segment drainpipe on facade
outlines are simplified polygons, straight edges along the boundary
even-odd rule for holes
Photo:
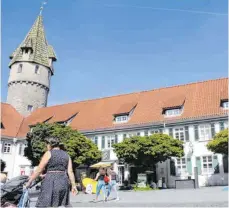
[[[166,180],[167,188],[169,185],[169,161],[171,160],[167,159],[166,162],[166,171],[167,175]],[[165,121],[163,121],[163,129],[165,132],[165,128],[166,126]],[[163,133],[164,133],[164,132],[163,131]]]
[[[14,144],[13,148],[14,146],[13,150],[14,149],[13,153],[13,157],[12,166],[13,164],[12,171],[12,177],[14,177],[14,171],[15,161],[17,150],[17,138],[13,138],[13,146]]]

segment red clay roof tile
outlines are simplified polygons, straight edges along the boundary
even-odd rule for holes
[[[42,122],[52,117],[49,122],[65,121],[75,114],[77,113],[70,125],[73,129],[77,129],[81,131],[101,129],[111,128],[119,125],[123,126],[145,124],[155,122],[161,122],[169,120],[169,118],[165,118],[162,114],[162,108],[169,107],[178,106],[184,103],[184,107],[182,115],[171,119],[184,119],[214,116],[227,115],[227,112],[221,108],[219,103],[222,98],[228,98],[228,78],[221,78],[223,79],[212,80],[170,87],[135,93],[102,98],[100,99],[88,100],[79,102],[47,107],[38,109],[25,119],[18,133],[18,136],[24,137],[29,130],[28,125],[34,124],[38,122]],[[122,112],[132,110],[130,109],[136,105],[136,107],[129,121],[124,124],[114,124],[113,119],[113,115]]]

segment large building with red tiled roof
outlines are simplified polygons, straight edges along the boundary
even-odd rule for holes
[[[95,142],[99,149],[103,151],[103,161],[116,162],[121,182],[129,177],[131,178],[135,170],[127,164],[120,164],[112,148],[112,143],[120,142],[126,137],[130,137],[134,135],[144,136],[156,133],[163,133],[184,141],[185,156],[181,158],[174,158],[158,165],[155,177],[157,181],[161,178],[165,178],[167,186],[174,187],[176,179],[185,179],[189,177],[194,177],[194,166],[199,169],[199,182],[201,186],[210,185],[227,185],[227,171],[226,160],[222,155],[210,153],[206,147],[207,142],[219,131],[228,127],[227,115],[228,103],[228,79],[224,78],[168,87],[133,93],[53,106],[46,107],[50,78],[53,74],[53,67],[52,63],[56,58],[53,48],[46,43],[42,20],[40,15],[23,42],[11,56],[9,86],[7,103],[2,103],[1,108],[2,115],[1,124],[1,133],[2,139],[1,144],[2,158],[7,161],[7,171],[10,177],[15,176],[21,173],[30,171],[30,163],[23,155],[23,150],[26,144],[25,139],[26,135],[35,124],[44,122],[51,123],[55,122],[62,123],[80,131]],[[29,90],[28,94],[24,94]]]

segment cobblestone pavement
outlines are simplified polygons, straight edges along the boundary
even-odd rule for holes
[[[130,191],[120,191],[119,193],[120,197],[120,201],[115,201],[111,198],[108,202],[104,202],[100,199],[97,203],[93,202],[95,195],[80,194],[76,196],[71,196],[71,203],[73,207],[228,207],[228,191],[223,191],[223,187],[206,187],[208,188],[175,190],[176,189],[161,190],[140,192]],[[32,207],[36,200],[35,198],[32,198]]]

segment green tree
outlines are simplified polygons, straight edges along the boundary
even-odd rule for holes
[[[27,141],[28,145],[25,149],[25,156],[31,161],[33,166],[37,166],[39,163],[42,156],[46,150],[45,138],[52,136],[59,138],[64,145],[66,150],[70,156],[73,162],[74,168],[81,164],[90,165],[97,162],[101,159],[101,151],[99,151],[96,145],[89,139],[77,131],[68,126],[63,125],[54,123],[55,124],[39,124],[32,128],[32,132],[27,134]]]
[[[116,153],[118,158],[124,162],[138,166],[140,166],[146,169],[150,169],[155,168],[155,166],[158,162],[162,162],[172,157],[181,157],[184,155],[183,146],[183,142],[164,134],[152,134],[154,135],[142,137],[137,136],[130,138],[126,138],[123,142],[113,145],[115,153]]]
[[[224,129],[226,130],[223,130],[218,133],[214,136],[213,140],[208,143],[207,146],[208,149],[213,152],[216,153],[227,155],[228,155],[228,129]]]

